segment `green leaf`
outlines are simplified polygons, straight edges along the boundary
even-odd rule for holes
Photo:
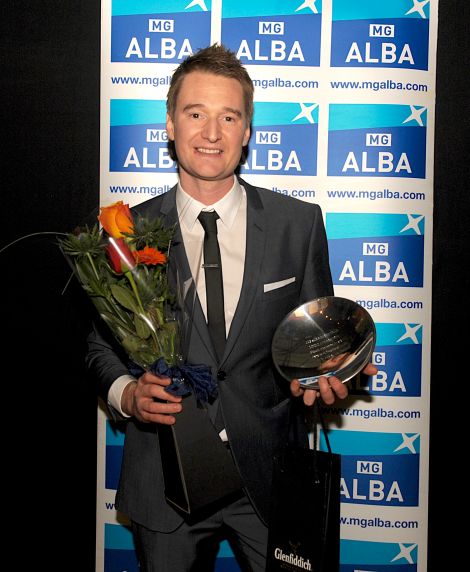
[[[148,366],[156,360],[159,356],[140,339],[136,336],[130,336],[130,335],[123,339],[122,344],[128,355],[137,363],[145,367]]]
[[[101,316],[111,328],[114,334],[120,338],[124,337],[130,333],[134,333],[133,323],[131,319],[127,322],[116,314],[111,312],[103,305],[101,309],[97,306]],[[125,319],[127,316],[124,316]]]
[[[137,335],[141,338],[146,339],[151,336],[151,331],[150,327],[146,321],[140,316],[136,313],[134,317],[134,322]]]
[[[94,225],[91,229],[87,227],[77,230],[77,234],[72,233],[68,233],[65,239],[59,239],[59,245],[63,252],[66,256],[82,258],[88,254],[94,257],[104,256],[104,250],[106,245],[98,225]]]
[[[162,218],[153,218],[149,219],[139,216],[137,216],[134,221],[134,229],[133,233],[125,234],[136,246],[137,249],[140,249],[147,245],[158,249],[163,252],[167,252],[171,241],[175,233],[176,225],[170,227],[166,227]]]
[[[122,340],[122,344],[125,350],[130,354],[137,352],[142,349],[142,339],[136,336],[128,335]]]
[[[123,287],[116,284],[112,284],[110,288],[112,293],[114,297],[122,306],[131,311],[135,313],[139,313],[139,308],[136,302],[134,297],[130,291]]]

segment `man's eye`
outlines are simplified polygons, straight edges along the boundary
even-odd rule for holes
[[[200,114],[195,112],[196,113],[192,113],[191,116],[193,118],[198,119],[200,116]]]

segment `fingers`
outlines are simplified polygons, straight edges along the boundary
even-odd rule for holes
[[[173,425],[176,421],[175,415],[176,415],[182,411],[182,405],[179,403],[168,403],[144,399],[138,401],[137,409],[138,413],[136,417],[141,421],[149,423],[156,423],[168,425]]]
[[[300,382],[296,379],[291,381],[290,387],[291,393],[294,397],[302,397],[303,401],[306,406],[312,406],[317,398],[320,396],[326,405],[332,405],[337,398],[344,399],[348,394],[348,389],[346,385],[342,383],[339,379],[333,376],[329,377],[321,376],[318,381],[318,389],[305,389],[300,386]]]
[[[181,402],[181,397],[173,395],[165,391],[165,388],[171,384],[171,380],[167,377],[160,377],[148,372],[147,372],[139,378],[138,383],[141,384],[141,390],[143,395],[166,401],[177,402]]]
[[[316,390],[306,389],[303,396],[303,401],[306,406],[312,406],[319,395],[319,392]]]
[[[301,387],[300,384],[299,380],[295,379],[291,381],[290,386],[291,394],[295,397],[299,397],[303,395],[304,391]]]
[[[172,395],[164,390],[172,382],[169,378],[157,376],[147,372],[138,379],[134,394],[134,416],[141,421],[157,423],[168,425],[174,424],[176,420],[174,416],[182,410],[181,397]]]
[[[369,376],[376,375],[378,372],[378,368],[374,365],[370,363],[368,363],[366,367],[363,369],[362,373]]]
[[[319,385],[320,395],[322,399],[327,405],[331,405],[335,402],[336,398],[343,399],[348,396],[348,389],[346,385],[342,383],[339,379],[333,376],[327,378],[323,376],[319,378]]]
[[[291,393],[294,397],[302,397],[305,405],[309,406],[313,405],[314,402],[318,395],[318,391],[311,389],[305,389],[300,386],[299,380],[295,379],[291,381],[290,387]]]

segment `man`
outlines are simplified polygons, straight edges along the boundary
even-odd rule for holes
[[[140,563],[143,571],[212,570],[221,535],[226,534],[243,570],[265,570],[270,486],[273,454],[286,442],[288,415],[296,396],[310,406],[318,394],[312,390],[303,391],[295,379],[290,385],[275,372],[270,351],[272,337],[278,324],[290,310],[309,299],[332,294],[326,238],[320,208],[248,184],[234,175],[250,136],[250,126],[253,110],[253,84],[233,53],[220,46],[213,46],[202,50],[185,60],[173,75],[167,102],[167,131],[178,161],[180,183],[166,194],[141,204],[136,210],[147,217],[163,217],[166,225],[179,221],[177,237],[170,256],[183,276],[190,275],[196,283],[200,313],[195,313],[193,330],[187,358],[189,362],[208,364],[218,381],[219,397],[214,405],[220,411],[223,425],[220,435],[229,447],[244,487],[235,500],[231,498],[201,519],[186,519],[166,502],[156,424],[177,424],[184,402],[165,391],[171,380],[146,373],[134,381],[108,343],[97,334],[90,337],[89,366],[99,379],[102,397],[117,411],[129,418],[117,505],[132,521]],[[214,211],[218,214],[217,229],[222,265],[226,343],[219,356],[205,324],[209,301],[206,296],[205,272],[200,269],[204,230],[198,217],[201,211]],[[324,402],[330,404],[347,395],[347,388],[334,377],[321,379],[319,392]],[[301,435],[306,444],[306,428]]]

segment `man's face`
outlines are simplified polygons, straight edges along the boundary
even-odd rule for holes
[[[237,80],[194,70],[183,79],[177,99],[173,119],[167,115],[167,130],[169,138],[174,141],[178,160],[181,184],[189,194],[194,184],[198,185],[200,181],[216,181],[232,185],[234,171],[239,163],[242,147],[247,144],[250,136],[250,130],[245,113],[242,87]]]

